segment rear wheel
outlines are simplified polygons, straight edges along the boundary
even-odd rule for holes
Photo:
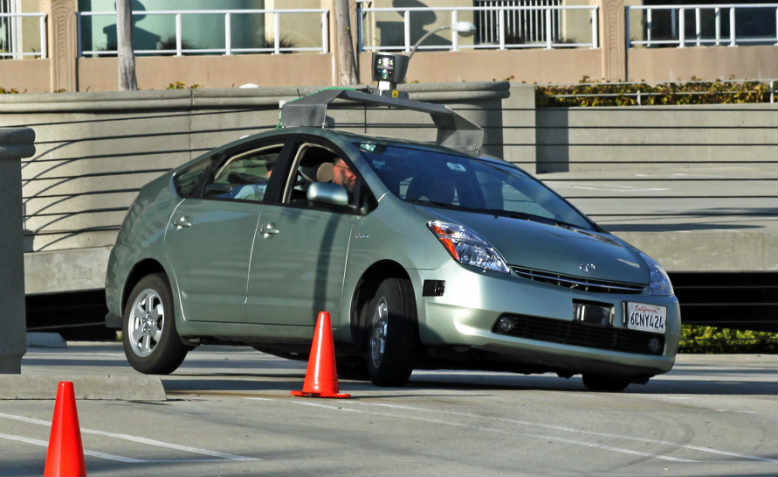
[[[413,369],[413,359],[416,346],[416,309],[411,284],[407,279],[395,278],[388,278],[380,283],[373,299],[369,305],[368,320],[367,367],[369,376],[373,383],[379,386],[401,386],[407,382]]]
[[[126,357],[135,370],[148,374],[168,374],[175,370],[183,361],[189,349],[181,341],[176,331],[171,291],[165,276],[160,274],[151,274],[140,280],[135,286],[129,297],[123,318],[123,344]]]
[[[584,385],[590,390],[595,391],[618,392],[624,391],[630,383],[628,379],[617,377],[613,377],[601,375],[584,373],[582,376]]]

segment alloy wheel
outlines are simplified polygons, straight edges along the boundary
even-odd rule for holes
[[[371,322],[372,326],[370,333],[369,346],[371,365],[378,369],[382,364],[386,348],[387,337],[389,316],[389,310],[387,300],[382,296],[376,303]]]
[[[128,321],[129,340],[133,353],[140,357],[146,357],[152,354],[161,339],[165,320],[165,311],[161,297],[158,292],[152,289],[145,289],[137,295],[132,305]]]

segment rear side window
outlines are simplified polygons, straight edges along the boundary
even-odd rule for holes
[[[213,178],[205,187],[205,199],[263,201],[267,190],[269,180],[272,174],[272,168],[283,149],[283,144],[277,144],[243,152],[231,157],[214,173]]]

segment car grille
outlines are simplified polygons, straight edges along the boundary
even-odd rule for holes
[[[661,355],[664,348],[664,335],[620,328],[608,328],[582,324],[577,322],[512,314],[502,314],[501,318],[505,317],[511,319],[513,325],[511,329],[506,331],[495,324],[493,332],[528,339],[609,350],[644,354]],[[658,340],[651,345],[650,340]]]
[[[598,280],[594,280],[538,270],[511,265],[513,272],[521,277],[535,281],[561,286],[571,289],[575,289],[589,292],[602,293],[637,294],[641,293],[644,289],[644,285],[639,285],[627,283]]]

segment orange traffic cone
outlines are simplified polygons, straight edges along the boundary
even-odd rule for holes
[[[82,443],[74,394],[73,382],[63,381],[58,383],[58,390],[54,409],[54,413],[44,473],[44,477],[85,477],[86,473]]]
[[[335,398],[349,398],[350,394],[339,393],[334,347],[329,312],[321,311],[318,315],[317,322],[302,391],[291,391],[291,396],[306,397]]]

